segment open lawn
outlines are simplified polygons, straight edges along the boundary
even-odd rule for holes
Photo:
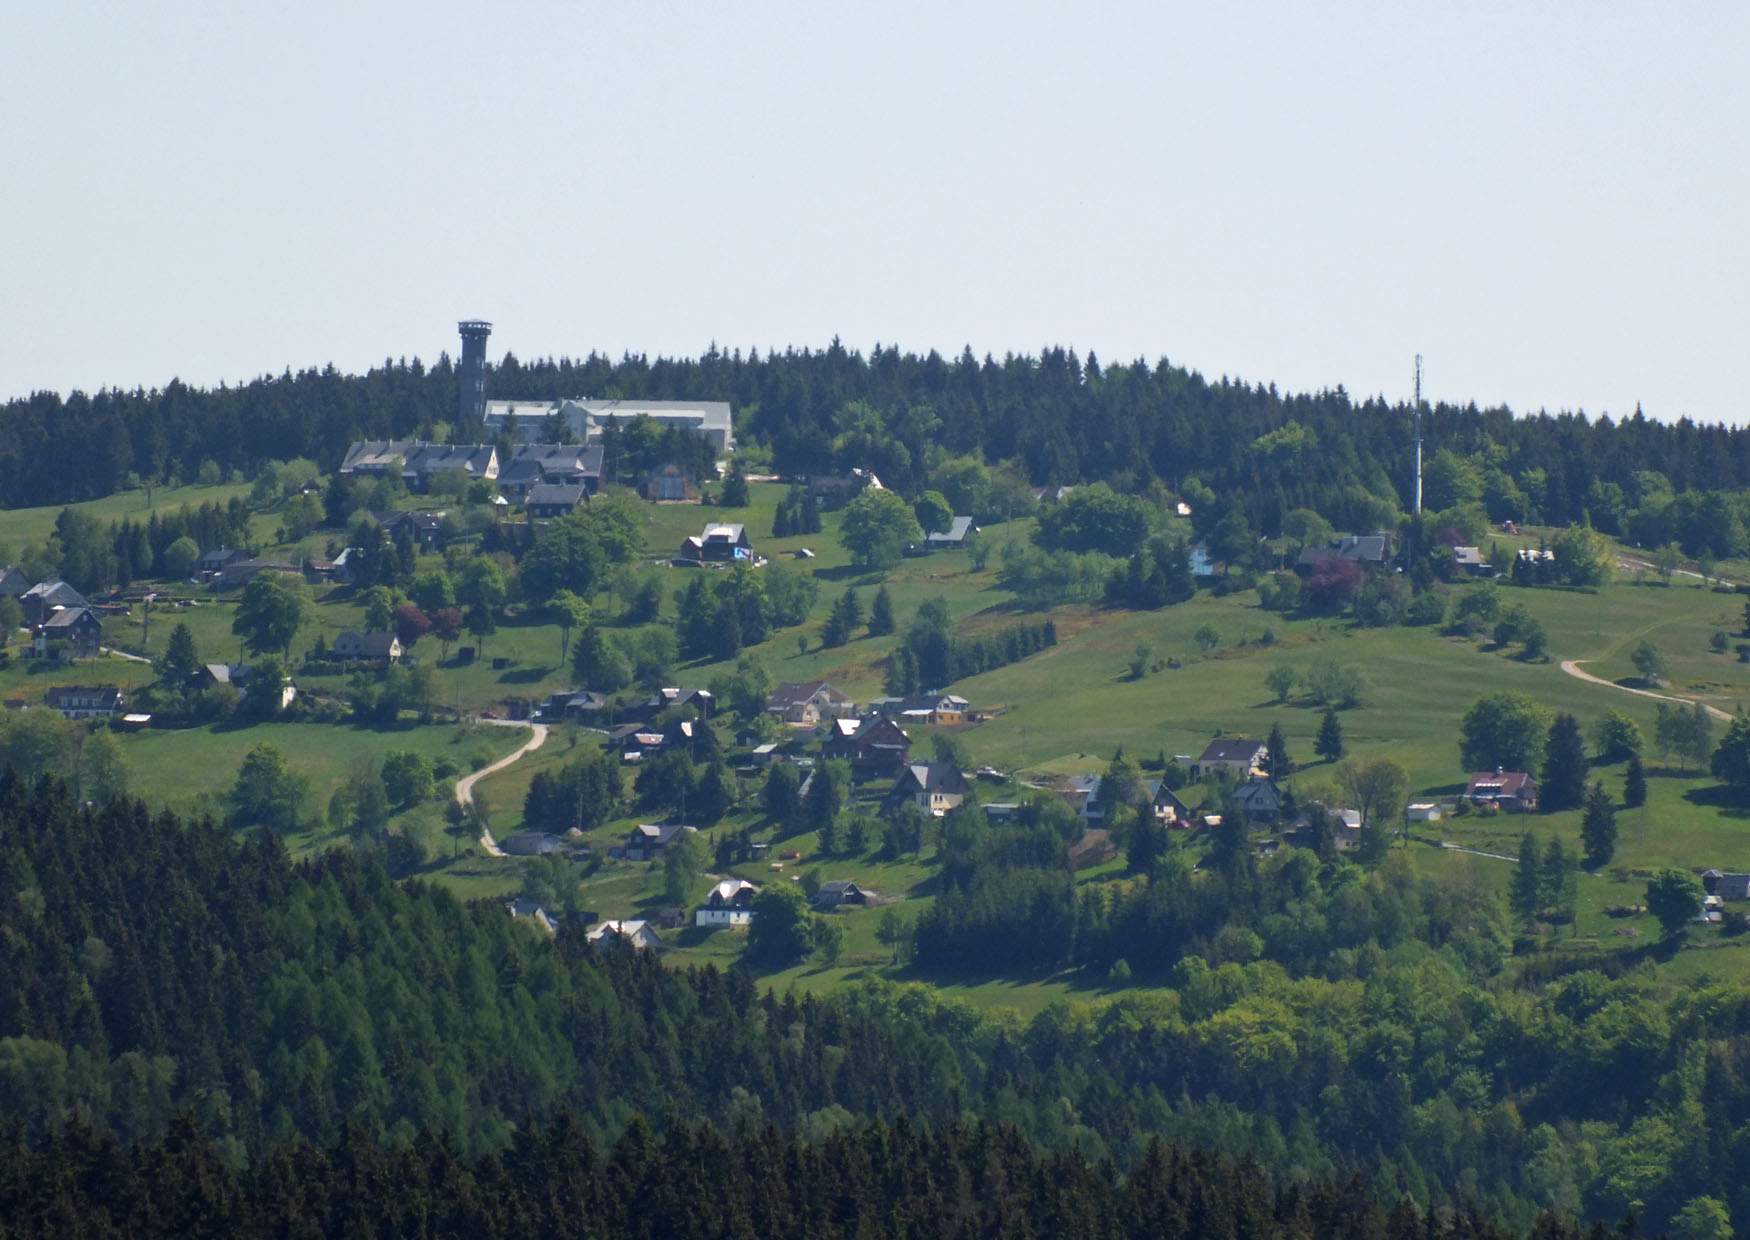
[[[210,486],[192,485],[174,488],[155,488],[149,506],[145,490],[127,491],[103,498],[70,506],[101,521],[116,522],[126,518],[143,523],[155,512],[161,513],[209,502],[224,504],[234,497],[246,497],[250,489],[248,484],[239,483]],[[0,563],[7,562],[23,548],[43,544],[53,532],[57,517],[67,504],[31,508],[0,509]]]
[[[1298,688],[1279,704],[1264,681],[1277,665],[1305,674],[1326,660],[1359,670],[1368,682],[1361,705],[1340,714],[1350,756],[1400,762],[1416,796],[1450,796],[1463,785],[1457,725],[1472,701],[1493,690],[1518,689],[1590,726],[1612,709],[1632,717],[1652,739],[1655,702],[1563,674],[1561,661],[1574,658],[1606,680],[1638,684],[1628,653],[1643,637],[1659,646],[1670,666],[1669,692],[1698,696],[1727,711],[1750,706],[1750,664],[1709,648],[1716,630],[1735,641],[1744,624],[1743,598],[1680,576],[1669,588],[1650,575],[1629,575],[1597,592],[1499,587],[1504,602],[1523,604],[1549,633],[1549,660],[1531,663],[1485,639],[1452,636],[1433,628],[1355,629],[1345,621],[1286,617],[1263,610],[1250,590],[1145,613],[1080,605],[1054,608],[1058,647],[949,687],[995,717],[957,730],[974,763],[1037,774],[1099,771],[1119,747],[1141,760],[1196,754],[1220,732],[1262,738],[1279,723],[1301,768],[1292,779],[1301,799],[1331,790],[1334,770],[1312,756],[1321,711]],[[644,505],[646,555],[633,571],[657,575],[664,591],[663,625],[673,624],[673,593],[701,570],[668,563],[681,539],[713,521],[744,522],[769,569],[811,575],[820,589],[810,620],[747,650],[776,681],[824,678],[863,701],[883,691],[884,661],[898,639],[859,637],[839,648],[822,648],[819,634],[838,593],[855,585],[866,608],[884,581],[902,626],[923,600],[942,596],[962,631],[992,628],[1024,617],[997,581],[998,554],[979,572],[966,551],[906,559],[884,575],[853,571],[836,537],[839,513],[825,513],[823,532],[774,540],[769,533],[784,486],[755,484],[745,510],[686,504]],[[1652,796],[1646,808],[1620,812],[1621,844],[1612,866],[1581,879],[1578,918],[1553,951],[1641,950],[1658,934],[1649,917],[1610,918],[1607,908],[1641,903],[1646,874],[1663,865],[1750,869],[1750,810],[1723,803],[1710,778],[1664,768],[1649,744]],[[157,732],[125,738],[136,790],[175,805],[223,793],[249,744],[268,739],[311,777],[312,804],[321,807],[357,756],[410,747],[465,767],[516,745],[517,733],[460,733],[453,726],[374,731],[309,723],[229,731]],[[439,700],[470,713],[575,687],[557,626],[513,610],[473,662],[440,661],[437,642],[425,638],[412,654],[436,668]],[[1421,829],[1404,853],[1416,869],[1504,888],[1511,863],[1440,847],[1443,843],[1512,856],[1525,829],[1578,846],[1579,813],[1573,812],[1524,818],[1462,817]],[[914,918],[932,896],[931,860],[814,859],[816,841],[808,834],[777,843],[805,855],[776,872],[765,862],[735,871],[755,881],[789,881],[816,867],[823,878],[853,878],[899,900],[900,914]],[[666,903],[661,867],[609,861],[606,851],[640,815],[635,813],[590,833],[598,861],[579,875],[581,903],[604,917],[647,914]],[[455,852],[436,803],[410,812],[401,827],[428,843],[435,878],[470,896],[499,896],[519,886],[521,862]],[[490,826],[501,838],[521,827],[521,803],[534,773],[559,765],[598,736],[564,726],[540,752],[480,784]],[[230,630],[234,599],[192,589],[193,606],[154,609],[149,653],[158,653],[176,620],[190,624],[203,659],[237,659],[242,649]],[[873,936],[876,913],[844,913],[847,940],[841,961],[773,974],[770,984],[817,989],[892,967]],[[7,696],[39,697],[47,683],[144,683],[147,667],[111,662],[37,673],[17,663],[0,673]],[[1082,979],[983,980],[948,988],[975,1003],[1032,1009],[1087,982]],[[350,589],[318,590],[293,655],[360,624],[362,610]],[[734,959],[738,937],[669,931],[674,962]],[[1750,954],[1734,947],[1684,952],[1672,971],[1741,970]],[[671,683],[705,687],[733,663],[704,661],[675,668]],[[107,621],[116,646],[142,649],[141,610]],[[716,830],[750,829],[767,838],[750,781],[741,810]],[[343,695],[345,676],[300,672],[304,690]],[[623,600],[603,593],[593,600],[600,622],[619,632]],[[985,529],[991,547],[1030,535],[1030,520]],[[226,488],[159,493],[158,504],[230,496]],[[1140,645],[1160,669],[1133,681],[1127,666]],[[145,500],[137,494],[103,502],[116,516]],[[1595,772],[1620,795],[1621,768]],[[1206,651],[1196,637],[1207,626],[1220,640]],[[29,514],[0,514],[20,531]],[[927,732],[917,731],[913,752],[927,751]],[[1500,543],[1535,542],[1537,530]],[[1698,946],[1719,937],[1698,930]]]
[[[523,733],[508,729],[447,725],[370,728],[314,723],[266,723],[244,728],[206,727],[177,730],[154,729],[121,737],[132,792],[155,804],[199,810],[214,809],[232,784],[245,753],[257,744],[269,744],[284,754],[291,769],[308,780],[308,808],[313,815],[322,816],[330,797],[344,782],[353,764],[362,759],[380,759],[390,752],[411,751],[466,771],[503,755],[525,739]],[[330,838],[325,830],[289,841],[296,851],[320,846]],[[448,796],[447,784],[438,795]]]
[[[0,700],[20,701],[30,706],[40,705],[48,689],[57,686],[82,685],[114,685],[126,692],[143,686],[152,680],[152,671],[150,666],[112,656],[106,656],[69,663],[23,658],[15,645],[7,662],[0,666]]]

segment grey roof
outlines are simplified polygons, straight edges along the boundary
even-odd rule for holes
[[[948,530],[930,533],[926,538],[926,542],[963,542],[969,535],[973,520],[971,516],[955,516]]]
[[[442,470],[459,469],[471,474],[484,475],[495,457],[496,451],[494,445],[460,444],[419,444],[409,451],[405,460],[404,473],[423,474]]]
[[[1472,546],[1458,546],[1453,548],[1454,561],[1461,566],[1480,566],[1486,563],[1479,548]]]
[[[388,441],[359,441],[351,443],[340,467],[340,472],[347,473],[357,470],[376,471],[386,471],[400,468],[402,462],[410,451],[420,445],[418,441]]]
[[[1314,565],[1327,559],[1336,558],[1371,564],[1383,564],[1389,556],[1389,544],[1385,535],[1377,533],[1368,535],[1343,535],[1324,548],[1308,548],[1297,558],[1297,564]]]
[[[966,780],[957,767],[950,763],[929,762],[909,764],[898,786],[904,787],[907,793],[918,792],[964,793],[967,787]]]
[[[1723,900],[1739,900],[1750,899],[1750,874],[1726,872],[1718,875],[1713,893]]]
[[[1253,760],[1265,746],[1260,741],[1244,738],[1217,738],[1209,743],[1199,758],[1198,762],[1232,762]]]
[[[1255,803],[1266,806],[1281,804],[1281,794],[1274,782],[1267,778],[1255,778],[1237,788],[1233,795],[1235,801],[1243,806],[1249,806]]]
[[[768,705],[773,707],[803,704],[822,692],[828,700],[847,701],[848,697],[825,681],[785,682],[775,686],[768,696]]]
[[[664,846],[681,832],[697,832],[697,827],[681,824],[637,824],[628,834],[628,843],[636,842]]]
[[[0,567],[0,597],[17,597],[23,595],[31,585],[29,578],[19,568],[12,566]]]
[[[696,430],[721,437],[725,448],[733,448],[733,418],[729,402],[714,401],[570,398],[543,400],[487,400],[483,421],[489,434],[500,434],[509,418],[515,415],[519,439],[541,435],[545,419],[555,416],[563,418],[572,431],[583,437],[597,437],[610,417],[622,424],[642,416],[660,424]]]
[[[88,602],[79,592],[64,581],[56,579],[38,583],[23,593],[22,598],[29,600],[39,600],[47,607],[84,607]]]
[[[535,443],[523,445],[517,449],[501,473],[501,477],[509,476],[512,470],[524,471],[532,467],[543,478],[559,475],[599,476],[603,467],[604,449],[600,443],[581,445],[568,445]]]
[[[57,686],[49,688],[45,693],[45,703],[52,707],[76,703],[95,698],[102,705],[114,709],[122,700],[121,691],[116,686],[101,685],[97,686]]]
[[[351,646],[363,654],[372,657],[389,657],[393,652],[397,638],[393,632],[385,631],[362,632],[355,630],[350,630],[337,637],[334,648],[338,650],[343,642]]]
[[[43,622],[42,627],[46,629],[70,628],[88,616],[92,622],[101,623],[94,612],[83,606],[64,607],[50,614]]]
[[[525,500],[525,507],[559,505],[575,508],[587,499],[587,490],[583,483],[549,483],[543,482],[532,486]]]

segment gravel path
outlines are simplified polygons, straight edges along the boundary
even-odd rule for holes
[[[503,720],[479,720],[484,724],[505,727],[528,727],[531,732],[529,739],[515,751],[491,764],[458,780],[455,789],[455,800],[460,806],[467,807],[473,805],[473,788],[479,780],[511,766],[526,755],[540,748],[546,741],[549,729],[545,724]],[[482,849],[488,856],[505,857],[488,829],[483,828],[479,843]]]
[[[1622,685],[1602,678],[1584,670],[1580,665],[1584,660],[1563,660],[1560,666],[1563,672],[1580,680],[1640,696],[1685,705],[1694,705],[1695,699]],[[1733,716],[1720,708],[1704,704],[1709,714],[1717,720],[1728,723],[1732,721]]]

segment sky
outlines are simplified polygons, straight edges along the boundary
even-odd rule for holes
[[[331,362],[345,371],[456,348],[456,319],[492,320],[491,355],[694,354],[708,348],[890,344],[1001,355],[1060,343],[1109,362],[1163,356],[1210,376],[1407,399],[1420,352],[1430,399],[1705,421],[1750,422],[1740,363],[1750,330],[1750,7],[1740,3],[1336,4],[400,4],[97,5],[0,5],[0,394],[231,381]]]

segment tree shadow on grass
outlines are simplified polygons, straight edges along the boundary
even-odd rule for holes
[[[1750,819],[1750,805],[1742,793],[1722,784],[1688,790],[1683,793],[1683,799],[1694,805],[1715,809],[1726,816],[1741,819]]]
[[[847,582],[856,585],[867,585],[876,584],[885,579],[883,571],[848,564],[825,568],[813,569],[813,576],[819,580],[832,583]]]
[[[525,684],[539,682],[547,677],[554,670],[546,666],[518,668],[506,671],[497,677],[498,684]]]

